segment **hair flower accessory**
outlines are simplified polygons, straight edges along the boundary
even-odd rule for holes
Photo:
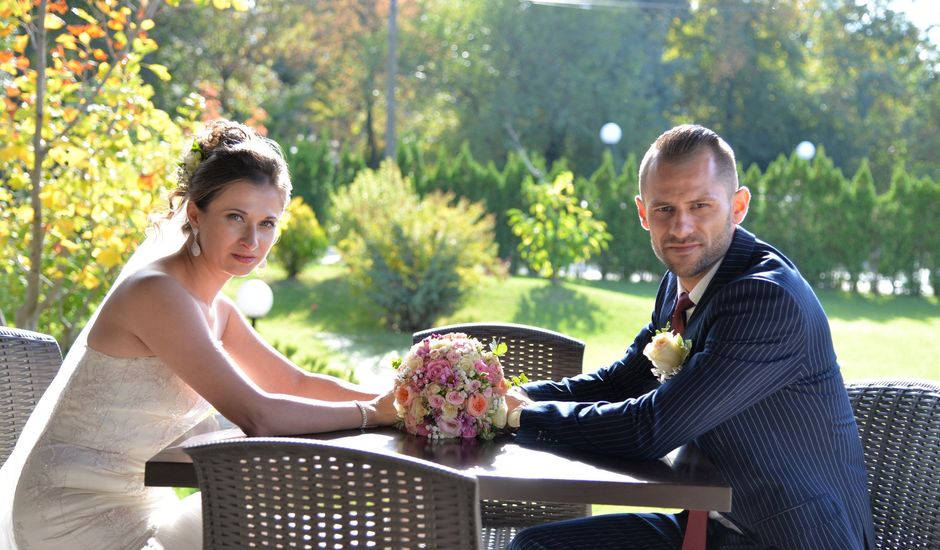
[[[451,333],[442,335],[434,334],[413,345],[404,358],[393,363],[398,372],[394,386],[396,407],[400,426],[410,433],[435,439],[460,438],[492,439],[498,430],[505,426],[508,412],[505,395],[511,385],[528,381],[523,375],[506,380],[499,358],[507,349],[506,343],[493,342],[487,349],[480,341],[463,333]]]
[[[201,146],[197,138],[194,138],[191,146],[178,164],[181,175],[180,180],[187,182],[191,179],[199,165],[204,159],[204,154]]]
[[[693,341],[684,339],[681,335],[673,333],[668,323],[665,327],[657,331],[652,340],[644,347],[643,354],[655,365],[650,371],[659,378],[661,383],[677,375],[684,365],[691,351]]]

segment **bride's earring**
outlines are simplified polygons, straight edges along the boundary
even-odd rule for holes
[[[192,229],[192,242],[190,245],[190,251],[192,256],[197,257],[201,254],[202,251],[197,239],[198,239],[198,229],[194,227]]]

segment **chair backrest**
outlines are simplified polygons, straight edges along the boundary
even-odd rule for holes
[[[524,372],[530,380],[556,380],[581,374],[585,344],[581,341],[560,333],[532,326],[506,323],[468,323],[442,326],[413,333],[413,344],[418,342],[430,335],[462,332],[487,344],[494,339],[507,344],[507,351],[500,361],[507,376],[514,376]]]
[[[507,376],[516,376],[524,372],[530,380],[555,380],[578,375],[582,372],[585,343],[560,333],[528,325],[486,322],[447,325],[428,329],[413,334],[413,344],[431,335],[462,332],[487,344],[494,339],[507,344],[507,352],[499,359]],[[481,511],[488,548],[497,547],[508,541],[522,527],[555,521],[583,517],[590,514],[590,505],[566,503],[549,503],[487,499],[480,502]]]
[[[60,367],[62,359],[58,344],[53,337],[36,332],[0,326],[0,466],[6,461],[22,429],[40,397],[49,385]]]
[[[858,424],[867,466],[877,548],[940,548],[940,384],[910,380],[875,380],[846,383],[847,390]]]
[[[346,448],[325,442],[295,438],[247,438],[215,442],[186,448],[194,463],[202,495],[204,528],[203,548],[207,550],[257,548],[341,548],[477,550],[481,544],[477,478],[418,459]]]

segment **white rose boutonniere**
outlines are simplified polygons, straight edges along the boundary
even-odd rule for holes
[[[668,324],[665,328],[657,331],[651,342],[646,345],[643,351],[644,355],[653,363],[652,373],[662,382],[678,374],[691,352],[692,340],[684,340],[681,335],[672,333]]]

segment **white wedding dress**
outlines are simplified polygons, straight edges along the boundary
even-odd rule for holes
[[[18,550],[85,550],[159,548],[182,550],[202,548],[201,513],[198,493],[180,502],[171,489],[146,488],[143,483],[145,461],[208,417],[211,411],[209,404],[155,357],[118,358],[101,353],[86,346],[79,354],[74,370],[54,408],[45,429],[23,464],[13,503],[13,529]]]

